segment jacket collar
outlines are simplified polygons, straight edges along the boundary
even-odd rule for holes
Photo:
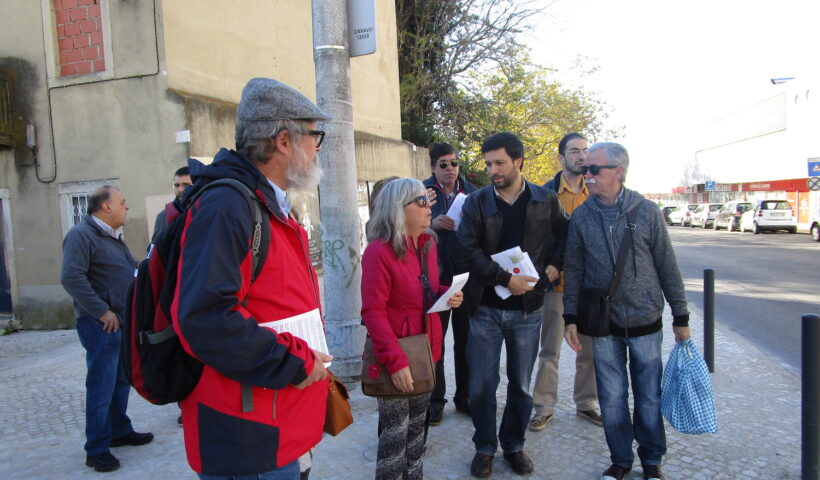
[[[494,185],[491,184],[481,190],[480,200],[483,205],[483,209],[486,218],[499,212],[495,201],[495,192]],[[542,202],[546,201],[546,194],[544,189],[535,187],[535,185],[524,179],[526,186],[525,188],[529,190],[531,201],[538,202]]]

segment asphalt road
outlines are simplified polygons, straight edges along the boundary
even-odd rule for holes
[[[686,288],[689,302],[702,312],[703,306],[703,272],[707,267],[715,270],[715,318],[776,357],[797,373],[800,369],[801,333],[801,316],[806,313],[820,313],[820,242],[814,242],[807,234],[769,233],[758,234],[707,230],[674,226],[669,229]]]

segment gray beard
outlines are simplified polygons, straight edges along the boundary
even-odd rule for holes
[[[305,170],[301,170],[299,166],[306,162],[306,155],[303,151],[299,150],[298,154],[299,158],[290,164],[286,173],[286,177],[288,181],[289,188],[297,190],[310,192],[316,190],[319,184],[322,174],[321,168],[315,163]]]

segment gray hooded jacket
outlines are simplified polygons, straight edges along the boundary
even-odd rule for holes
[[[683,283],[669,236],[660,211],[656,205],[638,193],[624,188],[621,211],[611,227],[593,198],[584,203],[574,211],[570,221],[568,237],[564,260],[564,317],[567,324],[577,324],[579,293],[585,288],[607,290],[613,274],[615,259],[622,243],[627,222],[627,212],[634,210],[635,225],[632,247],[627,257],[622,278],[613,300],[613,334],[633,337],[653,333],[662,327],[661,320],[665,297],[672,309],[674,326],[688,326],[688,312]]]

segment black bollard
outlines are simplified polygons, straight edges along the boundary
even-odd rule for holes
[[[715,278],[713,269],[704,269],[704,360],[710,373],[714,373],[714,316],[715,312],[714,293],[714,280]]]
[[[802,450],[801,459],[803,480],[820,480],[820,468],[817,463],[820,455],[820,383],[817,378],[820,371],[820,344],[820,317],[816,314],[804,314],[802,318],[802,351],[801,355],[802,383],[801,409],[802,413]]]

